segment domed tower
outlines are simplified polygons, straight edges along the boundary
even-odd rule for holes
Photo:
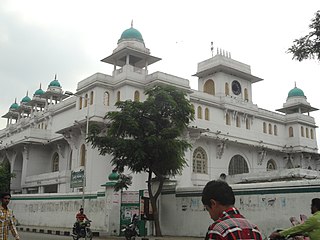
[[[318,109],[311,106],[306,97],[303,91],[295,86],[294,88],[289,91],[286,101],[281,109],[276,110],[285,114],[285,135],[287,138],[287,142],[285,150],[292,151],[299,151],[304,153],[303,158],[301,158],[301,162],[309,161],[304,158],[312,153],[317,152],[317,148],[316,133],[315,129],[317,128],[314,118],[310,116],[310,112],[318,110]]]
[[[310,112],[318,110],[318,109],[311,106],[306,97],[302,89],[295,87],[289,91],[286,101],[283,105],[283,108],[279,109],[277,109],[277,111],[282,112],[286,114],[301,113],[299,114],[308,113],[308,117],[310,114]]]
[[[24,96],[20,102],[19,113],[20,113],[19,116],[18,121],[21,118],[29,117],[29,115],[31,112],[31,107],[29,105],[29,101],[30,103],[31,99],[28,95],[28,93],[27,91],[25,98]]]
[[[54,80],[49,83],[51,84],[49,84],[46,92],[41,95],[41,98],[43,98],[47,99],[46,104],[50,105],[59,103],[62,100],[68,96],[63,93],[62,87],[58,80],[57,81],[57,76],[56,74]]]
[[[7,120],[7,127],[12,124],[18,121],[19,115],[19,107],[20,107],[17,103],[15,98],[15,102],[12,104],[11,105],[8,112],[4,115],[3,114],[2,118],[6,118]]]
[[[118,40],[118,44],[117,48],[113,50],[113,53],[109,56],[101,60],[102,61],[113,65],[114,67],[113,76],[117,76],[121,75],[124,77],[129,73],[135,73],[141,75],[145,77],[148,73],[147,70],[148,66],[162,59],[150,55],[150,50],[146,47],[141,33],[137,29],[133,28],[133,24],[131,22],[131,28],[125,30],[121,35],[120,39]],[[135,75],[131,74],[131,79]],[[139,79],[138,75],[135,76]],[[118,66],[121,69],[117,69]]]
[[[32,100],[27,104],[30,106],[31,106],[31,115],[34,115],[36,112],[43,111],[45,106],[46,101],[44,97],[44,96],[46,92],[41,88],[41,83],[39,88],[34,92]]]
[[[48,92],[57,93],[62,93],[62,88],[58,80],[57,81],[57,77],[55,74],[55,77],[53,81],[52,80],[48,86],[47,92],[48,90]]]

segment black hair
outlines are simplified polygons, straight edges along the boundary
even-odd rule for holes
[[[218,180],[214,180],[209,182],[208,182],[204,188],[202,194],[202,203],[210,207],[211,205],[210,199],[211,200],[212,199],[219,202],[221,204],[225,206],[234,205],[235,201],[235,197],[232,188],[224,181]]]
[[[318,209],[319,211],[320,209],[320,199],[319,198],[316,198],[312,199],[312,206]]]
[[[0,199],[2,199],[6,196],[10,196],[11,199],[11,194],[9,192],[5,192],[0,194]]]
[[[82,207],[79,209],[79,211],[84,210]]]

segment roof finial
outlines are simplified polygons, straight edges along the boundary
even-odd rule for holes
[[[27,97],[28,95],[28,89],[26,95]]]
[[[41,89],[41,82],[40,85],[39,89]]]
[[[211,50],[212,56],[213,58],[214,47],[213,46],[213,42],[211,42]]]
[[[295,82],[295,89],[296,87],[296,80]]]
[[[15,98],[15,104],[17,102],[17,98]]]
[[[131,24],[131,28],[133,28],[133,20],[132,18]]]
[[[54,80],[57,80],[57,74],[55,74],[55,76]]]

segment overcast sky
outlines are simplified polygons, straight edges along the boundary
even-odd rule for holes
[[[313,107],[320,108],[320,63],[313,60],[300,62],[292,60],[292,55],[285,53],[292,44],[293,40],[308,33],[310,21],[320,6],[320,0],[299,1],[295,0],[277,0],[259,1],[231,0],[183,1],[163,0],[129,1],[93,0],[88,1],[74,0],[0,0],[0,81],[1,85],[0,104],[0,115],[4,115],[17,97],[18,104],[28,91],[31,98],[41,83],[44,91],[56,73],[64,91],[76,91],[77,82],[97,72],[112,74],[113,67],[99,61],[105,57],[109,56],[116,47],[122,32],[130,26],[132,19],[134,27],[142,33],[146,46],[154,56],[162,58],[161,61],[150,66],[149,73],[160,71],[189,79],[192,88],[197,89],[197,79],[191,76],[197,71],[197,63],[211,57],[210,44],[214,43],[215,48],[221,48],[230,52],[233,59],[249,64],[253,75],[263,78],[264,81],[253,84],[253,102],[261,108],[273,111],[281,107],[286,100],[288,92],[296,85],[302,89]],[[320,125],[320,111],[310,113],[316,118],[316,123]],[[5,127],[6,121],[3,117],[0,121],[0,128]],[[317,129],[317,138],[319,139],[320,133]]]

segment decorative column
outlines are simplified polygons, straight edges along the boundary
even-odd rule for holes
[[[114,188],[116,184],[119,179],[119,174],[115,171],[117,170],[113,170],[111,174],[108,177],[109,181],[108,181],[104,184],[100,186],[105,186],[105,217],[106,229],[107,235],[110,235],[119,236],[120,232],[119,233],[120,227],[120,214],[121,200],[121,196],[120,192],[116,192],[115,193]]]

